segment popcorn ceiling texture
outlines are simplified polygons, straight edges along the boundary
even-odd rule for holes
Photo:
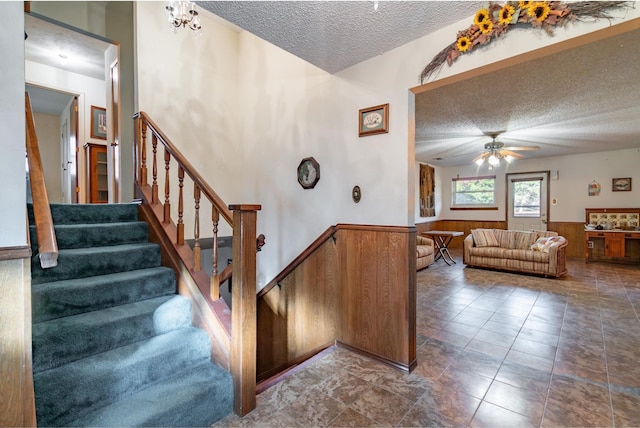
[[[377,11],[372,1],[204,1],[197,4],[217,15],[330,73],[334,73],[393,49],[474,14],[485,3],[481,1],[456,1],[452,2],[430,1],[379,1]]]

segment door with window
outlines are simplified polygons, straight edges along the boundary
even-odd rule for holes
[[[537,172],[534,173],[507,174],[507,225],[508,229],[517,230],[547,230],[548,208],[548,186],[549,172]]]

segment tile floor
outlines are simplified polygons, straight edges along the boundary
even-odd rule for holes
[[[243,418],[231,415],[213,426],[291,426],[385,426],[454,426],[489,427],[504,426],[585,427],[640,426],[640,267],[599,263],[587,264],[581,259],[568,260],[569,274],[560,280],[466,268],[461,263],[461,253],[453,251],[458,264],[450,267],[440,261],[418,273],[417,325],[418,341],[418,367],[409,375],[342,348],[335,348],[259,395],[257,408]]]

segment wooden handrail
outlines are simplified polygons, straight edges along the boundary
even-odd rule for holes
[[[211,330],[207,330],[226,356],[234,382],[234,411],[243,416],[256,406],[256,327],[257,323],[256,300],[256,230],[257,212],[261,209],[260,205],[236,205],[228,207],[155,123],[143,112],[134,114],[135,128],[135,151],[134,184],[136,193],[142,200],[141,212],[153,219],[153,234],[164,247],[174,268],[187,282],[196,285],[188,289],[193,301],[195,314],[214,314],[220,328],[211,327],[219,332],[224,332],[226,339],[222,340]],[[200,213],[202,194],[211,202],[211,228],[213,240],[210,276],[202,270],[200,240]],[[220,217],[227,222],[233,231],[233,261],[222,272],[218,273],[218,228]],[[192,250],[185,242],[184,235],[185,199],[185,176],[193,181],[193,194],[194,244]],[[232,276],[234,280],[230,318],[227,304],[220,298],[219,285]],[[172,173],[172,163],[177,163],[177,195],[170,192],[176,185]],[[151,163],[152,181],[148,179],[148,159]],[[177,211],[177,219],[172,219],[172,201]],[[160,186],[164,187],[164,195],[158,195]],[[164,170],[164,177],[159,177],[158,170]],[[206,315],[202,319],[212,319]]]
[[[29,94],[25,92],[26,136],[26,148],[29,168],[29,172],[33,203],[33,208],[40,262],[42,268],[49,268],[57,266],[58,250],[56,237],[46,189],[45,180],[32,111]]]
[[[137,113],[133,116],[134,119],[141,118],[159,139],[177,163],[183,167],[185,172],[200,188],[205,195],[212,203],[229,224],[233,226],[233,220],[231,212],[228,207],[221,198],[202,177],[185,157],[179,152],[171,141],[153,121],[146,113],[141,111]]]

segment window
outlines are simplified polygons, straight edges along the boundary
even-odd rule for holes
[[[542,180],[538,178],[533,179],[513,180],[513,193],[514,197],[513,204],[513,213],[514,217],[540,217],[541,195],[541,186]]]
[[[495,176],[484,176],[482,177],[476,177],[456,178],[452,180],[452,192],[453,196],[452,207],[493,207],[496,205],[495,200]]]

